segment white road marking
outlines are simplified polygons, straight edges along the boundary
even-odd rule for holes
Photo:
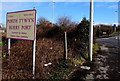
[[[102,38],[105,39],[110,39],[108,38]]]
[[[115,39],[118,39],[118,37],[115,37]]]

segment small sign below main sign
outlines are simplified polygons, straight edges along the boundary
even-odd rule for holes
[[[24,10],[26,11],[11,12],[7,13],[7,21],[6,19],[7,27],[7,38],[14,39],[31,40],[34,40],[36,36],[35,32],[36,33],[35,29],[36,31],[36,10]]]

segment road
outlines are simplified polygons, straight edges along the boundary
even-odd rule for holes
[[[72,81],[74,79],[76,81],[80,81],[81,79],[84,80],[93,79],[91,80],[106,79],[116,79],[120,80],[120,47],[119,49],[120,45],[120,36],[113,36],[115,37],[101,38],[96,39],[96,43],[97,41],[101,46],[100,45],[101,50],[97,53],[99,54],[95,54],[93,57],[93,61],[89,64],[85,64],[91,68],[90,70],[80,69],[76,70],[73,74],[71,79],[69,80]]]
[[[102,75],[105,76],[100,79],[120,79],[120,35],[118,35],[116,36],[105,38],[96,39],[97,42],[101,44],[101,53],[97,56],[96,61],[100,62],[95,64],[98,65],[96,64],[100,64],[97,66],[99,67],[97,68],[102,70],[98,72],[102,73],[103,70],[105,72],[106,69],[106,73]],[[105,77],[106,76],[108,77]]]
[[[120,47],[120,35],[118,36],[117,34],[117,36],[105,38],[100,38],[96,39],[96,41],[102,44],[114,46],[112,47]]]

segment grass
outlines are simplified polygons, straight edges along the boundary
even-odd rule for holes
[[[65,60],[59,60],[59,62],[55,65],[53,73],[52,71],[51,74],[52,76],[48,78],[53,80],[60,79],[67,79],[68,77],[68,75],[72,70],[74,66],[73,62],[72,61],[68,59],[69,60],[63,61]]]
[[[118,32],[114,32],[110,35],[118,35]]]
[[[112,34],[108,35],[103,35],[99,37],[101,38],[110,37],[111,36],[118,35],[118,32],[113,32]]]
[[[100,46],[100,45],[96,43],[93,45],[93,53],[97,53],[98,50],[99,52]]]
[[[68,76],[71,72],[72,71],[74,70],[75,66],[78,66],[82,64],[83,63],[88,62],[83,58],[82,57],[79,59],[68,59],[65,61],[63,60],[59,60],[57,64],[55,65],[54,70],[55,71],[51,72],[51,77],[48,78],[54,80],[59,79],[67,79],[70,77]],[[93,52],[94,54],[98,52],[97,51],[100,49],[100,45],[96,43],[93,45]],[[88,57],[88,52],[86,52],[86,57]]]
[[[0,41],[0,46],[1,46],[5,45],[5,41]]]
[[[80,60],[76,59],[71,59],[71,63],[72,61],[74,65],[80,65],[82,61],[79,59]]]
[[[8,56],[7,53],[3,53],[2,56],[3,58],[4,56],[4,58]]]
[[[2,46],[2,42],[0,40],[0,46]]]
[[[54,68],[55,68],[54,72],[52,72],[52,76],[48,79],[56,80],[57,79],[68,79],[69,78],[69,74],[73,71],[75,67],[80,65],[84,62],[86,62],[86,60],[85,59],[81,57],[80,59],[76,59],[72,58],[73,59],[70,58],[65,61],[64,60],[60,60],[56,65]]]
[[[54,69],[55,70],[51,72],[51,76],[47,79],[57,80],[56,79],[62,80],[60,79],[68,79],[70,74],[76,67],[77,66],[78,66],[86,62],[88,62],[82,57],[78,59],[72,58],[68,58],[65,62],[63,59],[58,61],[59,62],[55,65]],[[87,51],[85,57],[87,58],[88,57],[88,53]]]
[[[98,38],[101,38],[110,37],[108,36],[110,35],[103,35]]]
[[[54,70],[55,71],[51,72],[51,77],[47,78],[50,79],[52,79],[54,81],[55,80],[59,80],[57,79],[61,80],[64,79],[62,80],[67,79],[69,78],[69,74],[75,69],[75,67],[80,65],[85,62],[88,62],[83,58],[81,57],[80,59],[76,59],[72,58],[73,59],[70,58],[65,61],[63,60],[59,60],[59,62],[55,65]]]

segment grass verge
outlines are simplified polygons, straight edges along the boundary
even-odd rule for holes
[[[65,62],[63,59],[59,60],[57,64],[55,65],[54,69],[55,70],[51,72],[51,76],[48,78],[53,80],[60,79],[58,80],[64,79],[68,79],[69,78],[69,74],[74,70],[76,66],[82,65],[83,63],[88,62],[83,58],[82,57],[79,59],[67,59]],[[93,53],[97,53],[98,50],[99,52],[100,46],[100,45],[96,43],[93,45]],[[88,58],[88,51],[86,54]]]
[[[101,46],[97,43],[96,42],[93,46],[93,54],[97,53],[98,50],[99,52],[100,47]]]
[[[55,64],[54,71],[51,72],[51,77],[49,77],[49,79],[56,80],[57,79],[61,80],[62,79],[68,79],[68,74],[73,70],[74,66],[73,62],[69,59],[68,58],[65,62],[63,59],[60,59],[56,65]]]

